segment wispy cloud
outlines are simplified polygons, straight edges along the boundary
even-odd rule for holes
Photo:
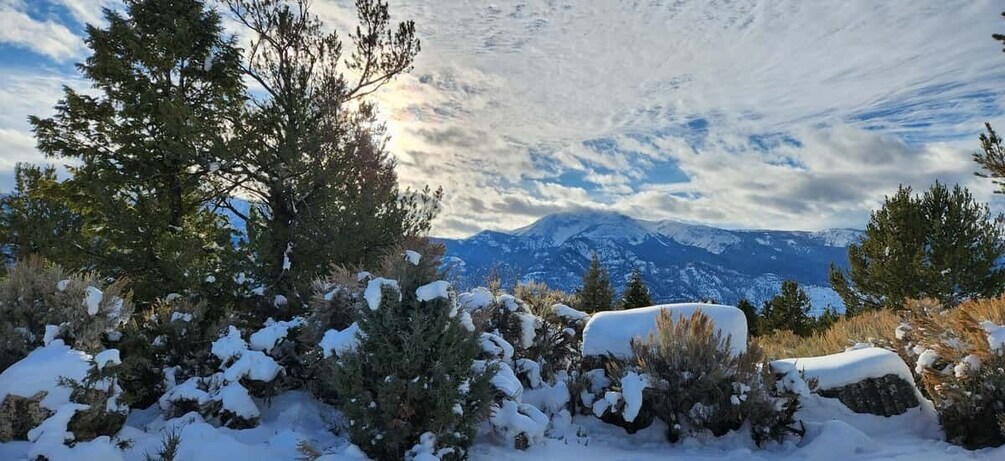
[[[820,2],[794,0],[624,1],[497,0],[492,4],[472,0],[391,2],[395,19],[414,18],[424,46],[413,73],[399,79],[380,95],[382,111],[388,121],[403,182],[445,186],[445,210],[434,231],[441,235],[458,236],[486,228],[514,228],[553,211],[584,207],[613,209],[642,218],[672,218],[737,227],[813,228],[862,225],[872,207],[902,183],[923,187],[935,179],[971,185],[983,199],[991,196],[988,183],[974,179],[968,153],[976,147],[976,134],[985,118],[1005,122],[1005,57],[989,35],[1005,30],[999,3],[989,0],[911,0]],[[0,129],[24,130],[23,115],[55,103],[57,93],[49,101],[11,104],[20,95],[11,90],[0,97],[14,115],[0,115]],[[343,28],[355,19],[351,0],[314,0],[316,10],[330,24]],[[58,0],[66,23],[94,20],[100,9],[97,1]],[[0,0],[1,11],[26,12],[23,1]],[[18,81],[6,63],[0,66],[0,79]],[[34,24],[59,18],[34,14]],[[39,75],[52,75],[40,61]],[[50,58],[60,52],[35,50]]]

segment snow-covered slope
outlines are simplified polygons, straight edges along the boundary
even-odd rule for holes
[[[829,265],[847,266],[847,245],[861,237],[861,231],[842,229],[808,232],[753,230],[729,230],[674,221],[645,221],[610,212],[584,211],[549,215],[529,226],[507,232],[485,231],[465,239],[445,239],[448,263],[463,285],[479,285],[491,270],[498,269],[507,283],[535,280],[566,291],[575,289],[595,250],[610,271],[616,288],[620,290],[635,267],[640,268],[656,302],[682,302],[710,300],[731,304],[744,297],[759,303],[775,295],[782,280],[794,279],[806,289],[818,311],[829,305],[840,308],[840,300],[828,286],[827,277]]]

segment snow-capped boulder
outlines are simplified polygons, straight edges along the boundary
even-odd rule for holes
[[[659,305],[618,311],[607,311],[594,314],[585,326],[582,350],[584,356],[604,356],[611,354],[620,358],[632,357],[631,340],[645,340],[656,331],[656,319],[662,311],[670,311],[675,321],[681,317],[688,318],[699,310],[711,319],[721,335],[731,337],[731,349],[734,354],[742,353],[746,350],[747,330],[746,318],[741,310],[732,306],[692,303]]]
[[[89,354],[69,348],[60,338],[52,341],[46,346],[36,349],[23,359],[9,367],[0,374],[0,441],[26,440],[29,432],[60,409],[71,404],[71,388],[59,385],[60,377],[82,381],[91,367]]]
[[[914,382],[913,376],[907,364],[894,352],[879,347],[871,347],[818,357],[785,359],[772,362],[772,367],[776,374],[787,374],[793,368],[807,380],[816,382],[816,392],[824,397],[837,398],[854,412],[887,416],[898,415],[918,406],[923,399]]]

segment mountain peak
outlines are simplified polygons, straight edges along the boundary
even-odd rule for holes
[[[520,237],[533,239],[542,243],[553,245],[560,245],[572,238],[582,236],[594,239],[627,239],[635,242],[648,234],[648,230],[639,221],[617,212],[596,210],[581,210],[549,214],[528,226],[523,227],[508,233]]]

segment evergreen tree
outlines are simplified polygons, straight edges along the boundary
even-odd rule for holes
[[[1005,287],[1005,271],[995,263],[1005,252],[1005,244],[1001,216],[992,217],[987,206],[977,203],[967,189],[957,186],[951,190],[937,182],[922,196],[912,196],[910,188],[901,187],[893,197],[888,197],[880,210],[874,211],[861,243],[849,245],[849,269],[847,273],[831,266],[831,285],[843,299],[848,314],[853,315],[866,309],[897,308],[908,298],[932,297],[951,307],[966,299],[998,296]]]
[[[815,321],[815,330],[818,332],[822,332],[827,330],[842,317],[835,309],[830,306],[828,306]]]
[[[811,308],[809,297],[798,285],[795,281],[787,280],[782,283],[780,293],[766,302],[762,310],[761,323],[762,329],[761,333],[779,330],[788,330],[799,336],[807,336],[813,333],[814,321],[809,315]]]
[[[622,298],[620,305],[622,309],[629,309],[649,306],[653,305],[649,290],[643,281],[641,271],[635,268],[629,280]]]
[[[86,43],[93,54],[77,67],[92,83],[97,95],[83,94],[67,88],[53,118],[30,118],[41,150],[48,156],[70,158],[78,163],[69,167],[71,177],[65,185],[69,205],[80,220],[80,231],[71,236],[73,245],[88,256],[94,265],[86,267],[110,276],[128,276],[138,301],[147,302],[166,293],[189,289],[225,267],[231,246],[229,232],[219,218],[206,205],[223,192],[214,187],[214,174],[230,157],[229,133],[245,99],[239,67],[240,55],[233,38],[224,37],[220,16],[199,0],[126,0],[124,14],[106,9],[107,29],[88,25]],[[222,281],[230,277],[212,276]]]
[[[755,337],[760,336],[760,318],[756,306],[746,298],[742,298],[737,304],[737,306],[744,314],[747,322],[748,332],[751,337]]]
[[[982,133],[979,138],[981,146],[981,151],[973,154],[973,159],[982,167],[983,171],[977,172],[978,176],[992,178],[993,182],[1000,187],[997,193],[1002,193],[1005,189],[1005,184],[1002,180],[1005,176],[1005,147],[1003,147],[1002,140],[989,123],[985,123],[986,133]],[[1001,42],[1005,45],[1005,34],[993,34],[994,39]],[[1005,18],[1005,12],[1001,14]]]
[[[476,424],[488,417],[493,393],[490,382],[495,370],[475,360],[481,350],[476,333],[463,327],[454,299],[440,297],[427,300],[417,298],[417,288],[434,280],[428,276],[436,271],[434,265],[426,268],[399,261],[396,273],[384,275],[396,277],[400,290],[383,285],[378,308],[361,308],[358,315],[359,337],[358,352],[344,354],[335,368],[334,388],[338,390],[338,407],[352,423],[349,428],[350,439],[373,459],[403,459],[406,452],[416,444],[423,433],[430,432],[436,436],[437,449],[454,449],[442,459],[466,459],[466,450],[473,442]]]
[[[302,304],[312,281],[326,272],[330,263],[372,267],[388,249],[412,237],[425,234],[438,210],[441,191],[401,189],[398,185],[394,159],[386,149],[386,133],[368,96],[402,73],[409,71],[419,48],[411,20],[393,27],[386,3],[378,0],[357,0],[359,27],[349,35],[351,50],[344,54],[342,40],[336,32],[325,32],[319,19],[310,12],[308,0],[225,0],[235,18],[251,33],[244,74],[261,88],[239,130],[246,155],[228,176],[229,184],[254,198],[252,212],[246,215],[224,203],[246,222],[255,259],[255,277],[273,293],[284,295],[294,307]]]
[[[594,252],[590,266],[583,275],[581,287],[577,291],[577,297],[579,309],[590,313],[611,310],[613,301],[613,290],[607,270],[601,267],[597,253]]]
[[[13,192],[0,198],[0,243],[4,248],[8,260],[21,259],[33,254],[41,256],[51,261],[60,261],[73,267],[81,267],[85,263],[80,260],[80,252],[69,244],[80,230],[80,217],[71,210],[65,200],[62,184],[57,180],[55,169],[51,166],[42,167],[18,163],[15,168],[15,188]]]

